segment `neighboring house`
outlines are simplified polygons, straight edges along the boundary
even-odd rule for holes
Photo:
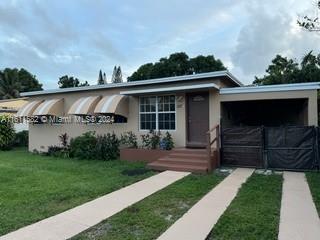
[[[15,115],[21,107],[22,107],[28,103],[27,98],[20,98],[16,99],[10,99],[0,100],[0,115],[5,115],[3,114],[10,115]],[[14,124],[15,130],[18,132],[24,130],[28,130],[28,125],[26,124]]]
[[[223,127],[238,126],[253,126],[257,125],[276,126],[290,125],[303,126],[317,126],[318,122],[317,97],[317,91],[320,87],[319,83],[309,83],[246,87],[228,71],[213,72],[198,74],[140,81],[83,87],[71,88],[23,93],[22,96],[29,97],[29,102],[18,112],[18,116],[36,117],[37,122],[29,125],[29,150],[47,151],[48,146],[57,144],[59,134],[66,133],[72,138],[88,131],[94,131],[98,134],[103,134],[109,132],[114,132],[119,135],[127,131],[132,131],[139,136],[152,129],[171,132],[176,147],[205,147],[207,143],[206,133],[212,126],[219,124]],[[39,116],[79,116],[83,117],[95,115],[104,117],[99,120],[108,120],[108,116],[113,116],[115,121],[113,124],[95,124],[91,123],[83,124],[59,123],[44,123]]]

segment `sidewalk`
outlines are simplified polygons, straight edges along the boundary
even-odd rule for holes
[[[320,220],[315,206],[312,197],[308,184],[305,177],[305,173],[284,172],[284,180],[282,194],[281,210],[280,221],[280,225],[278,239],[281,240],[320,240]]]
[[[67,239],[95,225],[137,202],[162,189],[180,179],[188,175],[190,173],[184,172],[166,171],[111,193],[89,202],[59,214],[25,227],[1,237],[0,240],[58,240]]]
[[[197,203],[165,232],[157,240],[171,240],[175,239],[194,240],[205,240],[212,229],[231,202],[236,195],[241,186],[254,171],[254,169],[250,169],[238,168],[206,195]]]

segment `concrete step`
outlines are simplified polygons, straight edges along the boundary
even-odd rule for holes
[[[207,166],[208,162],[207,160],[198,159],[194,158],[195,159],[189,158],[178,158],[172,157],[171,155],[166,157],[158,159],[157,162],[160,162],[164,164],[179,164],[195,166]]]
[[[171,150],[172,152],[185,153],[202,153],[206,154],[207,152],[207,150],[206,149],[202,149],[186,148],[175,148]]]
[[[147,166],[152,169],[155,170],[161,171],[168,170],[179,171],[183,171],[197,173],[207,173],[207,167],[201,166],[193,166],[181,164],[171,163],[173,164],[165,163],[164,164],[159,161],[154,161],[156,162],[149,163]]]
[[[206,152],[204,153],[196,153],[192,152],[188,153],[182,152],[172,152],[169,156],[174,158],[189,159],[208,160],[208,156]]]

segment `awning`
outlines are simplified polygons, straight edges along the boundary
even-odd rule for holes
[[[112,96],[107,96],[103,97],[99,103],[97,105],[94,111],[94,113],[99,114],[112,114],[119,115],[123,116],[127,118],[129,113],[128,98],[127,96],[121,95],[110,95]]]
[[[73,115],[93,115],[95,107],[101,98],[101,96],[90,96],[88,97],[83,97],[77,100],[71,107],[68,112],[68,114]]]
[[[49,100],[46,100],[37,107],[33,114],[35,116],[49,115],[56,116],[62,116],[63,114],[63,99],[53,99]]]
[[[17,117],[28,117],[32,116],[33,113],[36,109],[43,101],[44,100],[40,100],[38,101],[32,101],[27,103],[19,109],[19,110],[16,114]]]

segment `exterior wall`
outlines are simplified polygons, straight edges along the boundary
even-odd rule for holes
[[[138,140],[141,141],[141,135],[149,132],[144,130],[139,130],[139,96],[131,96],[129,99],[129,115],[126,123],[103,124],[101,125],[94,124],[90,125],[81,124],[29,124],[29,151],[37,150],[40,151],[47,151],[48,146],[59,144],[58,136],[64,133],[68,134],[70,138],[78,136],[89,131],[94,131],[98,134],[102,134],[114,132],[119,136],[126,131],[132,131],[138,136]],[[148,85],[150,86],[123,88],[117,88],[75,92],[40,95],[34,97],[30,97],[30,101],[35,100],[47,100],[59,98],[64,98],[64,104],[63,115],[66,116],[69,109],[75,101],[82,97],[91,96],[119,94],[122,91],[155,88],[155,85]],[[184,147],[186,144],[186,102],[185,93],[179,92],[181,93],[169,93],[176,95],[176,130],[168,130],[172,135],[176,147]],[[218,99],[219,99],[218,91],[215,89],[210,92],[210,128],[214,123],[219,122],[219,114],[215,114],[220,108]],[[216,78],[214,79],[208,79],[183,82],[183,86],[197,84],[212,82],[220,86],[225,82]],[[181,83],[173,83],[169,84],[161,84],[161,87],[167,87],[181,86]],[[165,95],[165,93],[153,94],[156,95]]]
[[[47,147],[53,145],[58,145],[59,143],[58,136],[66,132],[71,138],[81,135],[83,133],[90,131],[94,131],[98,134],[103,134],[115,132],[118,136],[127,131],[132,131],[137,135],[139,141],[142,134],[148,133],[148,131],[143,130],[139,131],[139,97],[129,97],[129,114],[127,123],[101,124],[102,125],[92,124],[29,124],[29,151],[33,151],[35,149],[39,151],[47,151]],[[172,135],[176,146],[179,147],[185,146],[186,141],[186,137],[185,94],[183,93],[177,93],[176,96],[177,101],[176,108],[176,130],[168,130]],[[66,114],[73,103],[81,97],[99,94],[95,91],[94,93],[89,93],[85,92],[81,94],[75,94],[53,95],[54,98],[64,98],[64,114]],[[109,91],[106,93],[99,93],[102,94],[111,94],[120,93],[113,91],[112,93]],[[166,133],[166,130],[162,131]]]
[[[274,92],[252,93],[230,94],[226,94],[220,95],[220,102],[237,101],[257,100],[280,99],[306,99],[308,100],[307,113],[307,121],[309,126],[317,126],[318,124],[318,117],[317,94],[317,90],[303,90],[305,91],[300,91]]]

